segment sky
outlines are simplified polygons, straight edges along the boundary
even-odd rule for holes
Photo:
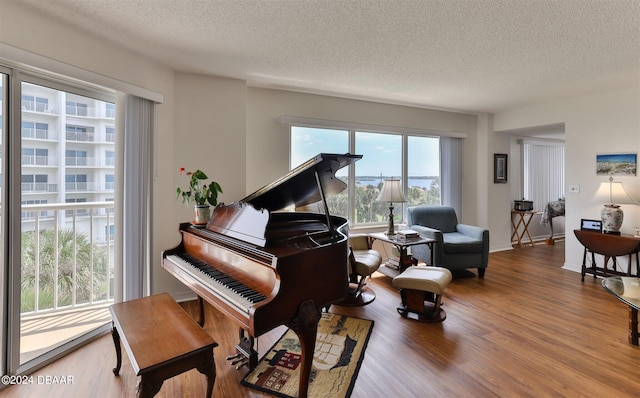
[[[363,158],[356,163],[356,176],[372,176],[399,177],[401,173],[402,145],[402,136],[394,134],[355,132],[355,154],[363,155]],[[348,131],[300,127],[293,126],[291,138],[292,155],[291,166],[294,167],[322,152],[329,153],[349,153],[349,136]],[[439,143],[437,138],[410,136],[408,143],[409,165],[409,176],[432,176],[439,175]],[[346,170],[337,174],[342,175],[346,174]]]

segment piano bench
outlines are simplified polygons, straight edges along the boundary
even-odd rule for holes
[[[442,322],[446,317],[445,311],[441,309],[441,299],[445,289],[452,280],[452,274],[448,269],[440,267],[426,266],[411,266],[394,278],[392,282],[393,286],[399,289],[401,294],[402,306],[397,308],[398,312],[405,317],[424,322]]]
[[[121,367],[121,343],[125,348],[137,377],[141,376],[138,386],[138,397],[153,397],[160,389],[165,380],[195,368],[207,377],[207,397],[211,397],[216,376],[213,349],[217,344],[168,294],[164,293],[115,304],[109,307],[112,317],[112,335],[116,349],[117,363],[112,372],[117,376]]]

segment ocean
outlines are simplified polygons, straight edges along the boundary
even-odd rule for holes
[[[429,176],[422,177],[408,177],[408,185],[412,187],[429,188],[433,180],[437,179],[437,177]],[[356,177],[356,184],[360,186],[372,185],[377,186],[385,177],[371,177],[366,176],[362,177]]]

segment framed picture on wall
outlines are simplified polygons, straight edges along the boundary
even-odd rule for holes
[[[618,154],[596,154],[596,175],[626,175],[633,176],[637,175],[637,153],[622,153]]]
[[[508,178],[507,167],[507,160],[508,154],[494,154],[494,183],[506,183]]]

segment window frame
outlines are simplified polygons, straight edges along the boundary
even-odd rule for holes
[[[294,127],[339,130],[347,130],[349,137],[349,153],[355,153],[355,132],[396,134],[402,136],[402,175],[401,179],[404,192],[408,192],[408,136],[439,138],[447,137],[465,139],[468,134],[456,132],[445,132],[433,130],[410,128],[383,126],[370,124],[342,122],[282,115],[278,118],[281,123],[289,125],[289,168],[294,166],[291,161],[293,148],[292,141],[292,132]],[[347,173],[348,183],[347,193],[348,197],[348,213],[347,217],[353,227],[378,227],[386,223],[355,223],[355,164],[351,164]],[[440,202],[442,203],[443,194],[442,189],[442,149],[441,144],[438,150],[440,154],[440,165],[438,177],[440,181]],[[406,211],[407,205],[404,203],[397,207],[401,207],[401,211],[396,210],[397,216],[402,215],[400,223],[406,221]]]

